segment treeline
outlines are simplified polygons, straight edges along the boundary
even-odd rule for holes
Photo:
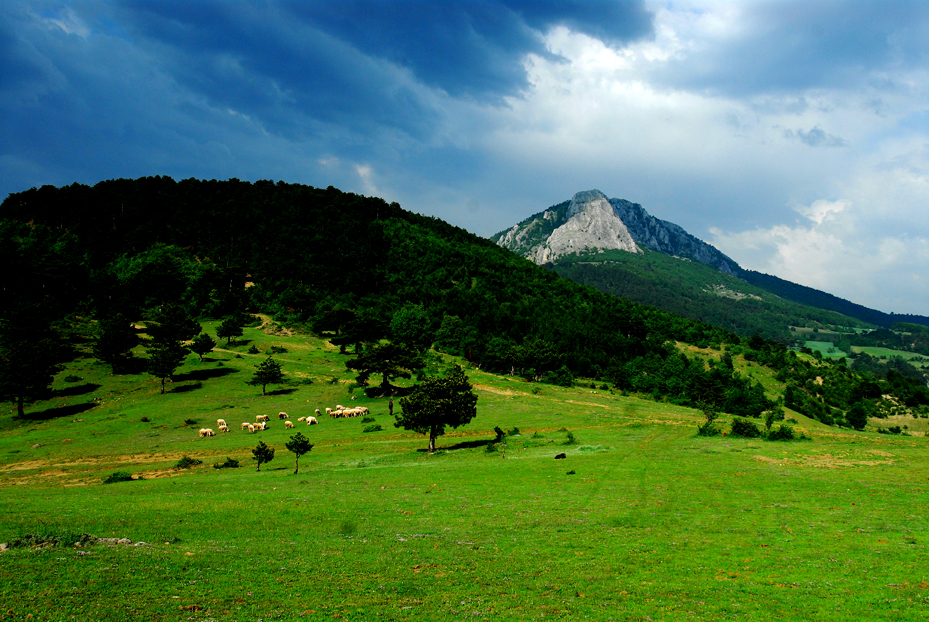
[[[375,198],[281,182],[201,181],[154,177],[102,182],[94,186],[45,187],[11,195],[0,206],[0,251],[16,277],[5,280],[0,312],[0,385],[4,398],[24,399],[13,371],[36,352],[48,352],[28,384],[32,397],[54,371],[62,351],[54,346],[57,322],[75,312],[97,320],[97,346],[104,328],[143,318],[164,324],[168,310],[183,324],[186,317],[241,318],[242,313],[267,312],[279,322],[304,326],[373,361],[361,374],[381,373],[386,387],[397,359],[384,340],[419,350],[428,346],[459,355],[485,370],[521,376],[530,380],[569,385],[579,376],[679,403],[756,417],[775,408],[758,383],[737,373],[730,358],[711,365],[685,357],[672,342],[744,352],[784,372],[810,399],[839,411],[851,402],[822,396],[809,381],[819,371],[776,342],[757,337],[745,342],[729,330],[618,298],[575,283],[472,234],[434,218],[421,216]],[[182,330],[176,330],[163,348],[173,361]],[[857,377],[849,375],[849,396]],[[845,421],[830,409],[833,421]],[[39,338],[47,347],[33,347]]]

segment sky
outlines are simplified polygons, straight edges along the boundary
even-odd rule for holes
[[[377,196],[488,237],[583,190],[599,189],[611,197],[628,199],[715,246],[744,266],[819,289],[885,312],[929,314],[929,2],[785,1],[518,0],[164,1],[57,2],[6,0],[0,6],[0,197],[34,187],[156,175],[213,179],[280,180]]]

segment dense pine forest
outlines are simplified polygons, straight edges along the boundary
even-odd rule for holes
[[[798,355],[781,343],[758,336],[748,339],[712,325],[611,296],[573,282],[470,233],[433,218],[418,215],[376,198],[282,182],[202,181],[153,177],[56,188],[48,186],[11,195],[0,205],[0,252],[7,270],[0,309],[0,395],[19,404],[42,395],[61,361],[71,355],[68,339],[93,339],[95,353],[121,374],[139,370],[126,352],[139,341],[135,325],[142,321],[151,340],[148,372],[162,365],[170,375],[170,363],[199,333],[197,318],[228,318],[232,327],[250,312],[270,313],[278,322],[329,336],[356,369],[379,356],[381,368],[396,365],[386,346],[394,344],[397,357],[415,357],[429,347],[461,356],[480,369],[523,377],[529,381],[569,385],[582,378],[680,404],[753,417],[780,412],[780,406],[757,382],[734,371],[730,357],[740,355],[774,368],[789,386],[782,404],[827,423],[859,426],[854,413],[880,414],[882,395],[892,394],[916,410],[929,404],[929,392],[921,382],[899,375],[852,371],[845,366]],[[685,356],[677,343],[725,351],[717,365]],[[374,363],[359,376],[363,382],[380,368]]]

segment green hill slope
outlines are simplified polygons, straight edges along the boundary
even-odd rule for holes
[[[792,302],[699,262],[676,258],[662,253],[651,251],[635,254],[618,251],[561,257],[554,265],[555,272],[572,280],[625,299],[654,306],[690,318],[706,322],[745,336],[757,334],[773,339],[792,339],[789,326],[869,327],[867,323],[833,312]]]

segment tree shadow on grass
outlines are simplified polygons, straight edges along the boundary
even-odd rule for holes
[[[465,441],[448,446],[436,446],[436,451],[443,450],[471,449],[490,445],[496,442],[496,439]],[[421,448],[416,451],[423,452],[428,452],[428,448]]]
[[[270,396],[275,395],[288,395],[296,392],[299,388],[283,388],[270,391],[266,391],[266,395]]]
[[[196,382],[191,384],[179,386],[174,387],[170,392],[173,393],[184,393],[192,391],[199,389],[203,386],[201,382]]]
[[[92,392],[102,387],[102,385],[94,383],[86,383],[81,385],[71,386],[53,391],[53,398],[68,397],[73,396],[84,395]]]
[[[226,376],[232,374],[239,373],[239,369],[225,368],[217,368],[194,370],[187,372],[173,375],[174,382],[195,381],[202,381]]]
[[[17,419],[31,421],[42,421],[77,415],[93,408],[97,405],[92,402],[88,403],[62,406],[51,408],[41,411],[27,412],[21,417],[14,417]]]

